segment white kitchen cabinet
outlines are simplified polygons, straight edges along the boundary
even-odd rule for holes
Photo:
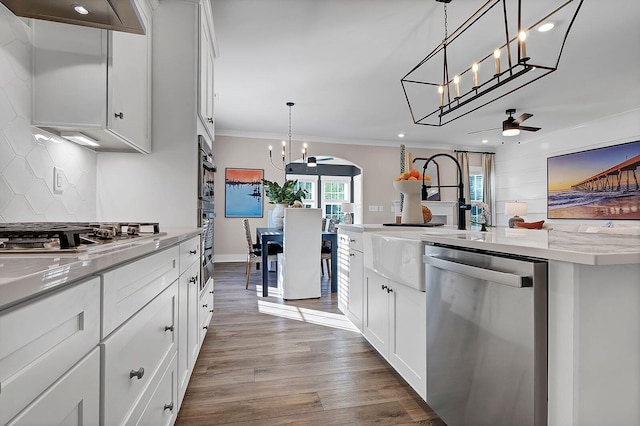
[[[154,378],[154,382],[150,384],[148,392],[149,396],[145,395],[141,400],[148,401],[146,404],[139,404],[136,408],[129,420],[128,424],[139,425],[168,426],[174,424],[178,411],[177,399],[176,395],[177,389],[176,382],[177,378],[176,363],[177,356],[174,353],[171,358],[167,360],[166,367],[161,368],[160,372]]]
[[[68,132],[79,132],[97,141],[101,145],[91,149],[151,153],[151,70],[152,10],[146,0],[138,0],[136,5],[146,29],[146,36],[39,20],[33,20],[33,42],[34,46],[33,65],[33,124],[55,133]]]
[[[101,383],[103,402],[102,424],[109,425],[126,423],[134,421],[136,411],[145,406],[153,393],[154,385],[159,377],[164,373],[167,360],[174,358],[176,351],[176,339],[175,327],[177,323],[176,315],[178,308],[177,282],[174,282],[101,343],[103,371]]]
[[[198,309],[199,299],[198,295],[200,275],[200,264],[197,262],[191,265],[179,278],[179,318],[178,325],[179,329],[178,356],[178,405],[179,407],[186,391],[193,367],[197,358],[200,345],[200,325],[198,321],[199,307]]]
[[[210,3],[205,1],[200,4],[199,13],[200,18],[199,33],[199,66],[198,115],[211,141],[215,139],[214,98],[214,67],[216,52],[216,47],[213,28],[213,20]]]
[[[15,418],[6,425],[11,426],[18,426],[23,425],[27,426],[78,425],[95,425],[99,424],[100,390],[99,382],[100,378],[100,350],[96,347],[93,351],[67,372]]]
[[[0,317],[0,424],[5,424],[22,410],[63,375],[98,344],[100,336],[100,280],[95,278],[35,299],[3,312]]]
[[[198,314],[199,322],[199,347],[201,346],[206,336],[213,314],[213,296],[214,292],[213,287],[213,280],[210,281],[200,294],[199,303],[199,316]]]
[[[338,247],[338,281],[339,285],[338,292],[338,307],[353,324],[360,330],[362,330],[363,290],[364,277],[362,233],[339,230]]]
[[[125,265],[102,274],[102,303],[103,307],[102,338],[106,337],[136,312],[144,306],[178,278],[179,266],[179,248],[175,246]]]
[[[424,292],[396,282],[381,276],[365,267],[363,327],[363,335],[424,400],[426,397],[426,298]]]

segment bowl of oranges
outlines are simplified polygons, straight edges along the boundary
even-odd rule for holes
[[[394,188],[404,195],[404,199],[402,212],[401,223],[417,224],[424,222],[421,206],[421,190],[423,177],[417,169],[412,169],[408,172],[404,172],[397,178],[393,182]],[[425,181],[430,181],[430,177],[427,175],[424,176]]]

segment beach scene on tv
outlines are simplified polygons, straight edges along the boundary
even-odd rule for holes
[[[575,219],[640,220],[640,141],[628,143],[547,158],[548,184],[548,219]]]

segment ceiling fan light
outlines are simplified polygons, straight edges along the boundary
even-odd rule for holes
[[[308,157],[307,166],[310,167],[315,167],[317,166],[317,162],[316,157]]]
[[[520,130],[516,128],[513,128],[509,129],[504,129],[502,133],[502,135],[508,137],[512,136],[516,136],[520,134]]]

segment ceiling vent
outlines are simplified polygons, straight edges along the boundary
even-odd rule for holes
[[[145,34],[145,30],[133,0],[79,0],[75,2],[65,2],[46,0],[0,0],[3,4],[17,16],[91,27],[140,34]]]

